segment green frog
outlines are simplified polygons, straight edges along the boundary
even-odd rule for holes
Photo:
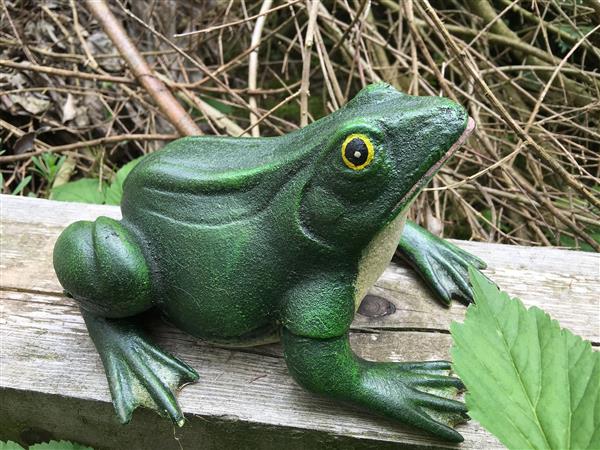
[[[446,98],[407,96],[385,83],[366,86],[341,109],[297,131],[278,137],[250,138],[199,136],[182,138],[143,158],[126,179],[121,206],[123,220],[100,217],[93,222],[81,221],[69,225],[58,238],[54,251],[54,268],[66,294],[78,302],[91,337],[103,361],[117,415],[126,424],[137,406],[149,406],[182,426],[184,418],[175,396],[178,388],[199,378],[193,368],[157,347],[143,332],[139,315],[155,307],[167,321],[195,337],[230,346],[256,345],[281,340],[288,370],[301,386],[330,398],[353,403],[381,415],[396,419],[453,442],[463,438],[453,427],[467,419],[465,406],[453,397],[463,386],[446,361],[389,363],[367,361],[353,354],[347,337],[357,306],[398,250],[420,274],[446,306],[454,298],[467,302],[473,297],[468,281],[468,268],[484,268],[482,261],[404,219],[410,203],[475,127],[464,108]]]

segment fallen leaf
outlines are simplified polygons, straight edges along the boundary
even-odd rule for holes
[[[50,102],[47,97],[39,95],[33,94],[22,95],[20,94],[9,94],[11,101],[19,105],[27,112],[34,115],[40,114],[46,111],[50,106]]]
[[[118,52],[111,40],[103,31],[96,31],[89,36],[86,40],[93,56],[103,54],[113,54],[118,55]],[[99,62],[102,68],[110,72],[117,72],[123,69],[123,62],[119,56],[112,58],[102,58]]]
[[[62,123],[65,123],[75,118],[77,112],[76,103],[75,99],[73,95],[69,93],[65,102],[62,109]]]
[[[438,218],[434,216],[430,208],[426,208],[426,220],[427,230],[433,234],[437,236],[441,236],[443,231],[443,224]]]
[[[13,147],[14,154],[19,154],[27,152],[32,150],[34,146],[34,142],[37,132],[28,132],[16,140],[16,141]]]

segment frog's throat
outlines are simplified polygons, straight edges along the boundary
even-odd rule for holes
[[[466,128],[458,139],[442,157],[442,158],[429,168],[427,171],[399,201],[394,208],[393,212],[399,212],[401,207],[409,205],[414,198],[423,187],[427,184],[446,162],[462,145],[468,137],[474,130],[476,126],[474,120],[470,117],[468,117]]]
[[[393,256],[400,240],[405,221],[406,213],[401,213],[389,223],[381,230],[377,234],[371,241],[363,251],[359,262],[357,275],[354,283],[355,293],[355,310],[357,310],[362,300],[369,290],[385,270]]]

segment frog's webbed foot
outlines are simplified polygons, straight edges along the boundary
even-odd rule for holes
[[[437,434],[445,435],[450,438],[459,434],[451,428],[468,421],[467,408],[465,404],[454,399],[460,392],[464,391],[465,387],[461,380],[451,375],[450,363],[446,361],[425,361],[423,362],[395,363],[384,364],[382,367],[388,366],[393,375],[391,375],[392,380],[398,377],[398,383],[402,384],[402,390],[406,393],[405,398],[407,410],[408,422]]]
[[[378,401],[383,394],[388,399],[389,407],[396,409],[395,414],[405,422],[451,441],[462,441],[462,437],[453,427],[469,420],[466,406],[461,402],[454,399],[458,393],[464,390],[464,385],[459,379],[450,375],[450,363],[446,361],[428,361],[424,362],[394,363],[370,363],[365,373],[364,389],[366,394],[372,396],[372,401]]]
[[[159,414],[169,416],[172,421],[180,426],[184,424],[184,417],[175,396],[176,391],[183,385],[198,380],[198,375],[195,370],[176,358],[164,352],[148,339],[133,319],[106,319],[82,311],[89,333],[102,359],[116,412],[121,423],[128,423],[136,407],[145,406],[156,410]]]
[[[443,303],[449,305],[452,298],[467,304],[473,302],[473,295],[469,280],[469,267],[479,270],[487,268],[485,262],[449,242],[442,239],[430,233],[426,230],[411,222],[407,221],[398,248],[399,254],[411,264]]]

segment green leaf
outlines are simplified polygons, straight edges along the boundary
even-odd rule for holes
[[[23,447],[16,443],[12,441],[0,441],[0,450],[24,450]]]
[[[54,187],[50,198],[54,200],[63,201],[89,203],[101,204],[104,203],[105,197],[105,186],[100,187],[98,178],[84,178],[76,181],[66,183],[62,185]]]
[[[51,441],[47,443],[42,443],[29,446],[29,450],[93,450],[93,448],[79,444],[68,441]]]
[[[12,195],[18,195],[29,183],[32,177],[29,175],[25,177],[24,177],[17,186],[12,193]]]
[[[510,449],[600,449],[600,353],[593,351],[590,343],[564,329],[539,308],[526,309],[519,299],[512,299],[476,271],[470,271],[476,302],[468,307],[464,324],[452,323],[451,330],[454,342],[452,352],[454,369],[467,387],[466,401],[470,416],[479,422]]]
[[[140,162],[141,158],[138,158],[133,160],[126,164],[117,171],[115,178],[110,187],[106,191],[106,196],[105,200],[107,204],[116,205],[120,205],[123,192],[123,184],[126,178],[133,168]]]

